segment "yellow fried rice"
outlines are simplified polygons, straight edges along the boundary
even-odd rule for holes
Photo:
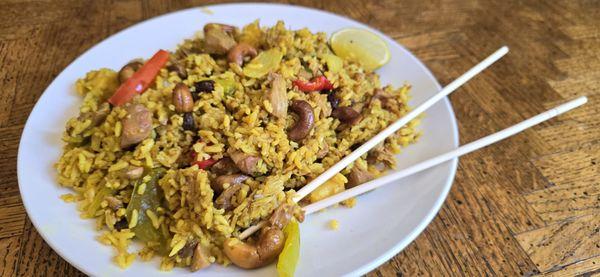
[[[63,137],[64,151],[56,165],[59,185],[70,188],[73,192],[62,197],[65,201],[77,203],[82,218],[96,219],[99,242],[115,247],[114,261],[122,268],[128,267],[136,258],[145,261],[157,256],[161,258],[160,270],[170,270],[175,266],[188,267],[192,262],[192,257],[182,254],[191,241],[201,244],[209,254],[208,262],[226,265],[231,262],[222,251],[224,241],[239,234],[250,226],[269,217],[277,207],[285,203],[298,206],[292,200],[294,192],[407,112],[410,86],[406,85],[399,88],[382,87],[376,74],[363,69],[360,64],[345,60],[338,67],[331,64],[332,52],[325,33],[311,33],[308,29],[287,30],[282,21],[267,29],[255,22],[235,33],[236,40],[251,45],[260,53],[274,48],[282,53],[282,58],[270,72],[283,76],[288,101],[303,100],[309,103],[314,112],[314,125],[307,136],[299,141],[290,140],[287,132],[299,118],[293,112],[281,120],[273,116],[273,106],[265,96],[272,81],[269,74],[258,77],[246,76],[244,67],[228,62],[225,56],[208,54],[203,50],[204,40],[202,35],[183,41],[172,55],[169,64],[177,63],[183,66],[187,76],[183,79],[177,73],[166,68],[161,69],[154,83],[142,94],[133,98],[132,103],[144,105],[152,114],[152,134],[132,147],[122,149],[119,142],[123,133],[123,119],[128,116],[125,106],[112,107],[102,122],[96,123],[87,115],[98,111],[119,86],[119,73],[110,69],[101,69],[89,72],[76,83],[76,90],[83,98],[79,115],[68,120]],[[345,189],[353,167],[367,171],[375,177],[394,165],[394,156],[405,146],[415,141],[419,135],[414,128],[419,123],[415,119],[370,153],[362,157],[308,197],[305,201],[317,201]],[[217,195],[212,186],[218,176],[210,167],[202,169],[195,162],[209,159],[218,160],[228,157],[233,150],[259,158],[255,171],[232,197],[230,209],[218,208],[214,201]],[[193,89],[196,83],[205,80],[214,80],[214,91],[207,93],[198,93],[193,105],[194,130],[183,130],[183,115],[176,111],[172,96],[175,84],[182,83]],[[292,83],[306,73],[325,76],[335,87],[332,91],[302,92]],[[332,105],[328,100],[328,93],[335,93],[339,107],[351,107],[360,113],[360,119],[353,124],[345,124],[331,115]],[[134,194],[147,195],[154,184],[161,203],[145,210],[127,209]],[[136,231],[143,223],[154,228],[164,242],[143,240],[144,247],[136,253],[129,248],[130,243],[139,239]],[[123,173],[129,169],[142,167],[144,174],[134,181]],[[378,91],[390,95],[386,102],[374,96]],[[156,181],[150,173],[157,170],[161,173]],[[295,216],[302,217],[297,208]]]

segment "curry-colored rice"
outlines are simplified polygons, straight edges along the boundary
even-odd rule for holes
[[[324,57],[332,54],[325,33],[314,34],[305,29],[290,31],[280,22],[271,28],[260,28],[256,22],[245,27],[237,38],[263,50],[277,47],[284,53],[284,58],[275,71],[285,79],[288,100],[305,100],[314,108],[315,124],[307,138],[299,142],[289,140],[286,132],[297,118],[291,114],[284,120],[274,120],[270,113],[273,108],[264,96],[269,84],[267,76],[256,78],[244,77],[241,67],[228,64],[225,58],[212,56],[201,52],[202,37],[185,40],[172,57],[185,66],[188,76],[184,81],[175,73],[162,68],[152,87],[132,100],[151,110],[154,129],[151,136],[130,150],[123,150],[118,146],[123,127],[121,120],[128,114],[123,107],[113,107],[104,121],[98,126],[81,116],[70,119],[66,124],[64,153],[56,165],[59,184],[72,189],[74,193],[61,197],[68,202],[77,202],[81,217],[96,219],[100,242],[115,247],[114,261],[123,268],[129,266],[138,255],[142,261],[161,255],[161,269],[168,270],[176,266],[189,266],[190,258],[177,255],[189,240],[196,240],[209,250],[211,262],[227,265],[229,261],[221,249],[224,240],[239,233],[251,225],[267,217],[282,203],[294,204],[291,198],[296,190],[351,152],[353,148],[369,139],[409,110],[407,104],[410,86],[406,85],[397,89],[387,86],[382,89],[399,105],[392,109],[382,107],[382,103],[373,98],[374,90],[381,87],[378,75],[362,69],[359,64],[347,61],[335,72],[329,70]],[[233,199],[234,208],[228,211],[215,208],[215,193],[210,185],[216,176],[213,172],[181,163],[181,158],[191,150],[196,152],[196,159],[221,159],[230,148],[260,157],[257,167],[258,174],[245,182]],[[316,92],[304,93],[292,84],[303,67],[316,68],[333,83],[342,106],[352,106],[360,111],[362,119],[354,125],[344,126],[338,119],[328,116],[327,95]],[[126,217],[126,206],[133,192],[143,194],[151,176],[145,176],[135,192],[134,183],[123,176],[122,171],[132,166],[144,166],[146,174],[153,167],[167,170],[157,183],[164,195],[163,205],[142,213],[136,210],[127,227],[117,231],[114,226]],[[117,72],[110,69],[99,69],[88,73],[76,83],[76,90],[84,98],[80,108],[81,114],[96,111],[119,86]],[[171,95],[175,84],[182,82],[192,88],[197,81],[218,80],[212,93],[200,94],[194,105],[194,117],[198,128],[196,132],[182,130],[183,117],[174,110]],[[142,214],[150,219],[153,227],[167,232],[169,251],[160,255],[156,243],[149,242],[136,254],[127,247],[136,239],[131,229]],[[368,161],[366,155],[329,181],[336,188],[323,188],[307,198],[317,201],[327,196],[323,191],[339,192],[344,189],[351,167],[358,166],[378,176],[383,171],[382,160]],[[397,154],[401,148],[415,141],[419,134],[413,129],[419,122],[413,121],[385,141],[383,150]],[[112,209],[107,199],[109,195],[123,201],[124,207]],[[324,150],[326,155],[316,158]]]

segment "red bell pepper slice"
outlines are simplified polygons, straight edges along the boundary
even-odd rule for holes
[[[161,68],[163,68],[169,59],[169,52],[163,50],[159,50],[137,71],[125,82],[120,86],[108,101],[110,103],[115,106],[119,106],[124,104],[131,100],[136,94],[141,94],[153,83]]]
[[[314,91],[329,90],[333,89],[333,84],[324,76],[317,76],[308,81],[299,80],[299,79],[293,81],[293,84],[298,87],[301,91],[306,92]]]
[[[219,160],[215,160],[211,158],[205,160],[199,161],[195,161],[197,154],[194,150],[190,154],[191,157],[193,161],[191,164],[191,166],[196,165],[200,168],[198,169],[205,169],[211,166],[217,162]],[[198,142],[202,142],[202,140],[201,138],[196,141]]]
[[[217,162],[217,160],[212,159],[209,159],[201,161],[196,161],[192,163],[192,167],[193,165],[197,165],[199,168],[200,169],[205,169],[211,166]]]

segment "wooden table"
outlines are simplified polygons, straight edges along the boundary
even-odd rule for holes
[[[596,1],[479,1],[459,0],[437,1],[307,1],[296,3],[341,14],[378,28],[408,48],[428,66],[444,85],[503,44],[510,46],[511,52],[497,64],[470,82],[451,97],[459,124],[461,142],[467,142],[520,121],[562,101],[587,94],[591,102],[584,107],[495,145],[461,158],[453,188],[441,211],[424,232],[405,250],[370,274],[374,276],[405,275],[567,275],[600,273],[600,3]],[[82,274],[61,258],[42,240],[27,217],[19,195],[16,173],[17,149],[21,132],[28,115],[45,88],[69,63],[87,49],[114,33],[140,21],[175,10],[202,5],[203,1],[29,1],[3,0],[0,9],[0,205],[0,271],[3,276],[45,275],[66,276]]]

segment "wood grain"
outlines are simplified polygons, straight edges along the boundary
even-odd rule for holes
[[[596,215],[589,215],[546,226],[542,228],[519,234],[516,237],[522,247],[529,255],[531,259],[541,271],[549,271],[579,261],[581,256],[587,256],[592,257],[600,255],[600,248],[598,244],[600,237],[600,218]]]
[[[509,45],[511,53],[450,97],[458,120],[461,142],[468,142],[518,122],[560,102],[582,95],[588,95],[591,102],[582,108],[535,127],[507,140],[461,158],[453,188],[438,215],[423,233],[403,251],[367,275],[374,276],[427,275],[431,276],[480,275],[500,276],[533,275],[566,276],[600,274],[600,6],[597,1],[575,0],[539,1],[472,1],[462,0],[428,1],[302,0],[285,2],[322,9],[349,17],[377,28],[405,46],[427,65],[442,84],[448,83],[501,45]],[[0,121],[0,276],[78,276],[83,274],[63,260],[46,244],[26,217],[18,191],[16,162],[19,139],[28,115],[43,91],[64,67],[87,49],[109,36],[135,23],[168,12],[215,2],[199,1],[104,0],[100,1],[33,1],[3,0],[0,11]]]
[[[12,236],[14,237],[0,239],[0,276],[14,276],[16,272],[18,259],[19,255],[21,238],[18,236]]]
[[[543,276],[557,277],[580,276],[589,276],[596,275],[600,274],[600,269],[597,268],[600,263],[600,255],[592,258],[574,263],[564,267],[558,268],[557,270],[544,273]]]
[[[44,241],[35,229],[30,221],[27,220],[24,228],[23,233],[20,237],[21,241],[19,252],[18,261],[15,272],[15,276],[85,276],[85,275],[72,266],[55,253]]]

